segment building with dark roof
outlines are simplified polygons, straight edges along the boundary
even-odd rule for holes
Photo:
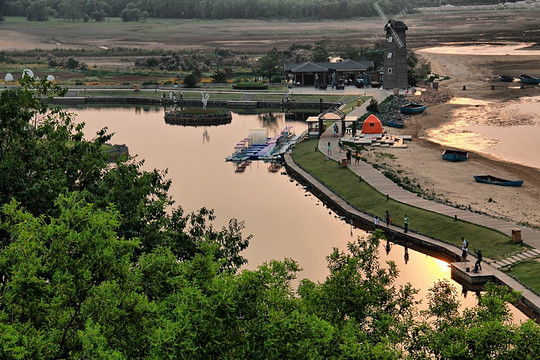
[[[293,63],[284,64],[284,70],[289,78],[296,84],[302,85],[329,84],[332,80],[332,74],[335,74],[335,79],[352,79],[353,81],[359,76],[361,77],[363,74],[374,69],[374,65],[373,61],[354,61],[349,59],[336,62],[315,62]]]
[[[383,89],[392,89],[396,88],[401,89],[408,89],[407,62],[406,35],[405,31],[409,28],[401,21],[389,19],[385,26],[386,36],[385,46],[384,69],[384,74]]]

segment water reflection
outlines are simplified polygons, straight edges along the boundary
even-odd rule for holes
[[[504,160],[533,167],[540,168],[540,152],[537,151],[540,134],[540,95],[502,103],[485,103],[480,101],[461,98],[456,99],[457,104],[474,106],[461,106],[453,110],[452,116],[456,121],[428,131],[428,138],[445,146],[453,147],[485,154]]]
[[[528,50],[523,49],[534,44],[532,43],[519,43],[499,44],[501,43],[493,44],[480,44],[458,43],[446,43],[441,46],[426,48],[419,50],[421,52],[425,52],[439,54],[475,55],[493,55],[497,56],[504,55],[539,55],[537,50]]]
[[[326,258],[335,247],[346,250],[348,242],[367,235],[364,230],[356,228],[329,209],[303,187],[281,172],[268,172],[268,164],[258,161],[252,162],[239,177],[231,168],[232,164],[224,159],[233,151],[233,146],[253,128],[262,127],[265,120],[259,116],[233,114],[233,121],[227,125],[209,128],[170,126],[163,121],[163,111],[137,111],[133,109],[77,109],[79,121],[86,123],[85,131],[88,138],[105,126],[115,133],[113,142],[128,144],[131,154],[136,154],[145,159],[145,166],[149,169],[168,169],[168,174],[173,181],[170,192],[187,213],[205,206],[214,209],[217,217],[216,227],[225,226],[231,217],[245,222],[244,234],[253,234],[253,239],[244,254],[249,261],[247,267],[252,269],[272,259],[293,258],[303,269],[299,278],[308,278],[316,282],[324,281],[328,273]],[[409,283],[420,290],[419,299],[425,298],[427,291],[437,281],[451,277],[448,263],[413,250],[411,244],[381,243],[379,249],[381,265],[391,260],[396,263],[400,272],[397,285]],[[277,130],[269,129],[269,136],[276,135],[285,125],[292,126],[296,134],[308,128],[304,122],[286,122],[282,114],[273,115]],[[477,300],[473,297],[461,297],[465,307],[475,306]],[[213,141],[201,141],[201,129],[204,136]]]

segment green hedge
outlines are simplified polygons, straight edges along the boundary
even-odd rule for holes
[[[240,82],[242,83],[233,84],[233,89],[246,90],[266,90],[268,89],[268,85],[264,83],[250,82]]]

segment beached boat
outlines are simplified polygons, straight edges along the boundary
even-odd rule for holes
[[[400,107],[399,108],[400,112],[404,114],[417,114],[421,113],[426,110],[427,106],[422,104],[414,103],[409,103]]]
[[[401,119],[393,119],[386,122],[386,126],[398,128],[403,128],[405,125],[403,120]]]
[[[519,76],[522,83],[525,84],[539,84],[540,82],[540,78],[533,77],[533,76],[525,74],[522,74]]]
[[[523,181],[519,180],[510,180],[498,178],[490,175],[475,175],[474,178],[477,182],[491,184],[506,186],[519,187],[523,184]]]
[[[514,81],[514,77],[506,75],[498,75],[500,81],[505,82],[512,82]]]
[[[458,150],[446,149],[443,153],[442,159],[449,161],[456,162],[464,161],[468,159],[468,152],[466,151]]]

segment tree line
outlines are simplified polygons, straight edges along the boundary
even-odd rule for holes
[[[374,16],[377,14],[373,5],[376,1],[388,15],[403,14],[412,12],[415,6],[435,6],[447,4],[460,5],[485,4],[497,4],[498,0],[404,0],[400,1],[384,0],[233,0],[226,1],[220,0],[113,0],[107,1],[95,0],[0,0],[0,16],[23,16],[32,21],[45,21],[51,18],[61,18],[74,21],[85,20],[103,21],[108,17],[120,17],[125,21],[136,21],[152,17],[156,18],[195,19],[272,19],[276,18],[297,20],[302,19],[320,20],[333,19],[343,19]]]
[[[10,88],[0,92],[0,339],[0,358],[5,359],[322,359],[527,359],[540,353],[540,327],[531,320],[514,325],[507,303],[515,301],[518,294],[491,283],[478,298],[478,307],[461,311],[456,289],[445,281],[434,284],[426,298],[427,310],[418,312],[416,292],[410,285],[396,286],[397,268],[393,261],[381,266],[378,259],[378,245],[383,236],[380,231],[350,243],[346,250],[335,249],[327,258],[329,274],[322,283],[303,279],[295,290],[291,283],[300,269],[295,260],[269,261],[254,270],[240,270],[246,259],[240,254],[248,245],[251,237],[242,235],[243,224],[234,219],[221,229],[213,228],[214,211],[204,208],[186,215],[167,193],[171,183],[165,170],[142,171],[143,162],[128,156],[111,163],[101,146],[112,139],[106,128],[98,131],[92,140],[85,140],[84,125],[75,122],[71,113],[47,105],[51,97],[66,94],[64,90],[44,80],[37,82],[25,76],[21,88]]]

